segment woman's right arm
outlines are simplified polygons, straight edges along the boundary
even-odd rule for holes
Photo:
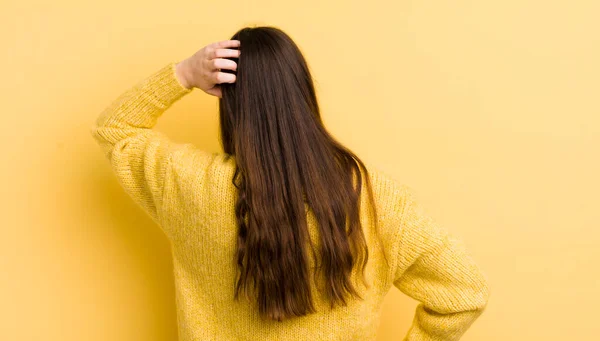
[[[398,258],[393,280],[393,285],[404,293],[420,302],[416,309],[414,320],[404,341],[443,341],[458,340],[483,312],[490,296],[490,290],[487,279],[466,249],[463,241],[450,234],[427,215],[417,202],[410,188],[405,187],[404,203],[400,230],[394,253]]]

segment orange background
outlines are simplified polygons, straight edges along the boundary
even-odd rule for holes
[[[89,2],[60,0],[46,1],[4,1],[1,12],[2,126],[2,237],[0,241],[0,340],[119,340],[168,341],[177,337],[170,254],[165,236],[122,191],[88,130],[101,110],[126,89],[169,62],[183,59],[210,42],[227,39],[243,25],[276,25],[288,32],[302,48],[313,72],[326,125],[335,136],[361,156],[414,188],[430,214],[463,240],[488,277],[493,292],[486,312],[472,326],[462,340],[591,340],[597,338],[600,279],[599,183],[600,165],[600,3],[596,1],[321,1],[115,1]],[[197,90],[170,109],[156,127],[177,141],[192,142],[209,151],[219,151],[217,100]],[[411,323],[416,302],[394,289],[386,298],[379,341],[401,340]]]

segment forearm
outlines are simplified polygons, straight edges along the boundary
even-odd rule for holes
[[[451,234],[428,215],[411,194],[407,194],[400,240],[395,251],[399,257],[393,284],[404,293],[420,302],[415,312],[414,320],[405,341],[449,341],[458,340],[485,309],[490,295],[490,289],[487,279],[467,249],[463,241]]]
[[[479,316],[483,313],[483,309],[446,314],[442,316],[435,313],[429,310],[423,304],[419,304],[416,310],[413,322],[404,340],[402,341],[454,341],[459,340]]]
[[[149,213],[152,218],[158,222],[163,188],[163,183],[168,171],[172,154],[178,149],[187,147],[183,145],[179,145],[169,140],[167,136],[153,129],[160,115],[164,112],[177,100],[191,91],[183,86],[176,77],[174,63],[170,63],[138,83],[123,93],[102,112],[91,129],[92,135],[110,161],[111,166],[117,178],[128,194]]]
[[[126,129],[131,128],[135,129],[140,128],[150,129],[156,124],[157,120],[165,110],[181,97],[192,91],[179,82],[179,80],[175,74],[175,63],[170,63],[135,85],[123,93],[106,108],[99,116],[96,121],[95,127],[109,127]]]
[[[179,62],[175,65],[175,74],[179,82],[187,89],[193,89],[193,86],[192,86],[190,81],[191,77],[191,71],[188,60],[187,59]]]

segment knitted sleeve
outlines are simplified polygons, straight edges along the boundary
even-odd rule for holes
[[[175,73],[175,63],[170,63],[141,81],[123,93],[102,112],[91,129],[91,134],[102,149],[105,155],[109,160],[112,168],[119,182],[136,203],[140,205],[152,218],[157,224],[163,189],[163,183],[168,169],[171,156],[178,149],[190,148],[190,144],[177,144],[171,141],[163,134],[151,129],[163,112],[184,95],[189,93],[193,90],[185,88],[177,79]]]
[[[416,200],[412,189],[405,186],[405,200],[399,240],[394,254],[399,256],[393,283],[402,292],[419,301],[412,324],[404,341],[443,341],[458,340],[482,313],[486,307],[490,292],[486,278],[465,247],[463,241],[451,235],[445,228],[441,227],[428,215]]]

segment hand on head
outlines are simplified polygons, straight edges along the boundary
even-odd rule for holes
[[[211,95],[222,97],[220,83],[234,83],[236,79],[236,74],[224,72],[221,70],[230,70],[235,71],[237,68],[237,62],[225,58],[238,58],[240,54],[240,50],[234,49],[240,46],[240,40],[227,40],[216,42],[208,45],[199,50],[190,57],[176,64],[176,73],[179,80],[185,87],[190,89],[196,87]]]

